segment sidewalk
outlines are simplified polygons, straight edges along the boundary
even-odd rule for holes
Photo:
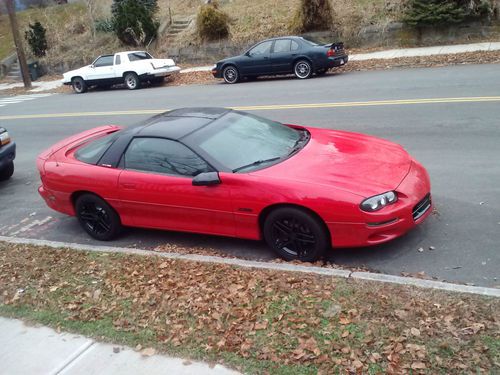
[[[362,61],[376,59],[389,59],[405,57],[412,57],[438,55],[456,54],[483,51],[495,51],[500,50],[500,42],[486,42],[484,43],[476,43],[470,44],[452,45],[425,47],[387,50],[362,54],[353,54],[349,56],[349,61]],[[34,88],[29,92],[39,92],[54,89],[63,85],[59,79],[54,81],[49,81],[33,82]],[[205,72],[210,71],[214,65],[202,66],[189,68],[181,70],[180,73]],[[4,84],[0,83],[0,91],[19,87],[23,87],[23,83],[17,82],[16,83]]]
[[[389,59],[405,57],[427,56],[436,55],[454,54],[481,51],[493,51],[500,50],[500,42],[488,42],[484,43],[479,43],[455,45],[437,46],[387,50],[362,54],[355,54],[349,55],[349,61],[361,61],[375,59]],[[181,70],[181,73],[197,72],[202,71],[209,71],[212,69],[212,65],[208,66],[197,67]]]
[[[218,375],[235,375],[239,374],[220,365],[212,366],[204,363],[187,361],[182,359],[158,355],[145,356],[139,352],[125,346],[98,343],[91,339],[79,335],[67,333],[58,333],[50,328],[42,327],[29,327],[19,320],[0,318],[0,374],[17,375],[27,375],[100,374],[133,375],[138,374],[158,375],[162,374],[177,375],[193,375],[197,374]]]

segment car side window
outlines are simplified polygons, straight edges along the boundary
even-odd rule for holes
[[[129,145],[123,157],[123,165],[125,169],[179,176],[193,177],[201,173],[214,171],[209,165],[192,151],[181,143],[171,140],[159,138],[151,138],[142,137],[138,138],[134,138]]]
[[[113,56],[111,55],[107,55],[109,56],[103,56],[97,59],[94,63],[94,67],[99,67],[112,66],[113,64]]]
[[[120,65],[121,63],[121,59],[120,55],[116,55],[115,60],[115,65]]]
[[[276,53],[283,53],[290,52],[291,40],[289,39],[282,39],[280,40],[276,40],[274,45],[273,52]]]
[[[291,51],[298,51],[300,49],[300,45],[295,41],[291,40]]]
[[[262,56],[260,55],[268,54],[270,52],[272,44],[272,41],[267,41],[262,43],[261,43],[250,50],[249,53],[250,56]]]

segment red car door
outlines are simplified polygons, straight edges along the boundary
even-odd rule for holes
[[[133,139],[125,154],[122,163],[124,169],[119,177],[119,194],[123,215],[131,219],[132,225],[136,226],[185,231],[231,236],[235,236],[235,228],[230,196],[229,187],[222,184],[211,186],[193,186],[192,179],[196,174],[207,171],[211,168],[200,158],[184,145],[176,141],[159,138],[143,138]]]

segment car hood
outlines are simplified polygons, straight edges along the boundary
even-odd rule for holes
[[[63,77],[72,77],[84,74],[84,72],[88,71],[91,65],[86,65],[88,66],[81,67],[81,68],[69,71],[63,74]]]
[[[357,133],[314,128],[305,128],[311,132],[311,138],[307,145],[299,152],[283,162],[252,173],[270,178],[281,178],[309,184],[318,184],[330,186],[365,197],[371,196],[395,189],[409,172],[412,160],[408,153],[399,145],[382,139]]]

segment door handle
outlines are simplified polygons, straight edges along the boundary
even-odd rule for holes
[[[132,183],[122,183],[121,186],[126,189],[135,189],[136,187],[136,185]]]

